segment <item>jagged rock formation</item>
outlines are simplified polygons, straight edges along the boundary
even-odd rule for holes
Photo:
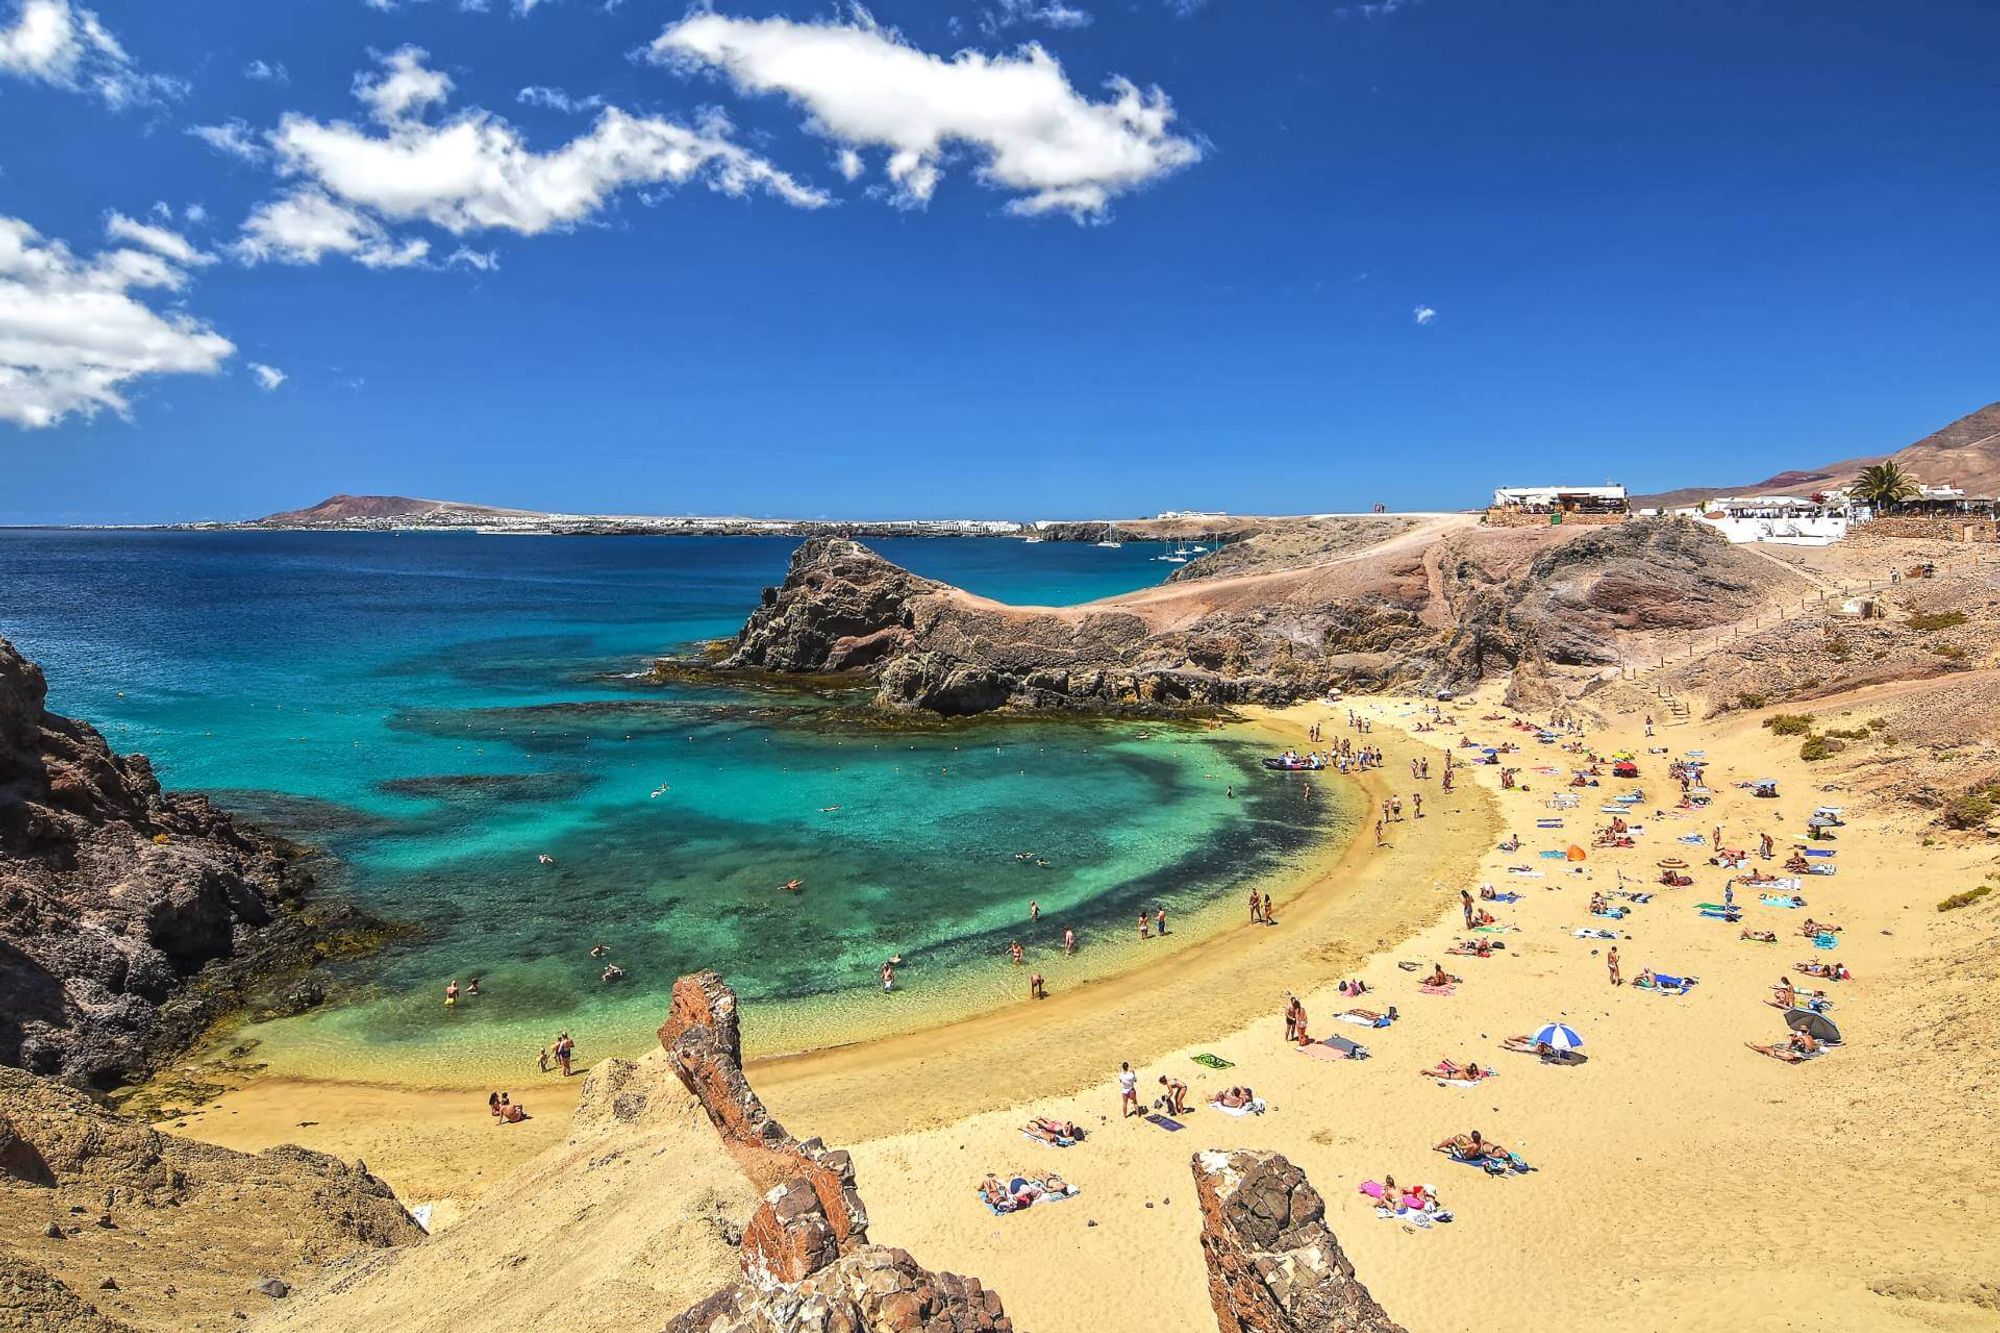
[[[743,1075],[736,997],[716,972],[703,972],[676,981],[669,1018],[658,1033],[672,1069],[703,1107],[728,1148],[766,1195],[742,1234],[741,1278],[673,1319],[666,1333],[1012,1333],[999,1296],[973,1279],[926,1270],[904,1251],[867,1244],[867,1214],[855,1189],[853,1166],[846,1152],[829,1150],[817,1140],[797,1141],[772,1118]]]
[[[308,921],[295,911],[309,882],[293,848],[241,826],[200,796],[164,794],[144,756],[115,754],[92,726],[45,711],[46,682],[40,669],[0,638],[0,1062],[81,1084],[111,1085],[182,1049],[256,980],[307,964],[354,923],[331,908]]]
[[[1041,709],[1160,712],[1245,703],[1287,703],[1334,687],[1462,687],[1526,664],[1540,679],[1523,682],[1523,697],[1549,694],[1547,669],[1616,663],[1626,636],[1725,623],[1747,616],[1797,577],[1687,521],[1650,521],[1595,528],[1484,529],[1466,519],[1419,526],[1365,521],[1260,536],[1186,566],[1169,585],[1075,608],[1011,608],[909,573],[852,541],[817,537],[798,548],[782,586],[767,590],[717,670],[872,679],[881,708],[951,715]],[[1219,574],[1202,578],[1205,560],[1218,560]]]
[[[1371,1297],[1324,1221],[1324,1203],[1300,1169],[1276,1152],[1198,1152],[1191,1162],[1202,1220],[1201,1246],[1208,1270],[1210,1294],[1220,1333],[1406,1333]]]
[[[157,1132],[98,1106],[87,1095],[48,1079],[0,1067],[0,1309],[22,1308],[51,1328],[179,1328],[273,1298],[251,1288],[274,1278],[282,1289],[320,1265],[359,1251],[414,1242],[422,1233],[387,1187],[360,1166],[289,1145],[249,1155]]]

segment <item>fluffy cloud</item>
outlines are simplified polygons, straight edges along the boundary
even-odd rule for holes
[[[428,243],[420,239],[396,240],[380,222],[334,200],[323,191],[308,185],[260,205],[247,218],[234,252],[246,262],[315,263],[328,255],[346,256],[370,268],[408,267],[422,262],[430,252]]]
[[[1056,59],[1033,42],[1008,57],[964,51],[948,59],[916,49],[857,9],[851,21],[804,23],[783,19],[745,20],[701,12],[667,28],[649,49],[656,62],[722,70],[744,93],[785,93],[809,112],[808,128],[845,147],[886,149],[886,170],[898,203],[922,206],[934,192],[949,145],[967,144],[985,154],[979,175],[987,184],[1016,193],[1008,208],[1018,214],[1067,213],[1080,220],[1101,218],[1112,199],[1201,159],[1201,145],[1171,132],[1174,112],[1165,93],[1114,77],[1106,100],[1092,101],[1070,85]]]
[[[387,224],[427,222],[455,235],[498,229],[533,235],[586,222],[624,188],[698,183],[729,196],[764,191],[799,207],[821,207],[829,199],[731,141],[729,121],[714,115],[693,126],[605,107],[590,130],[551,152],[534,152],[509,123],[486,111],[470,108],[432,124],[423,114],[449,95],[451,80],[424,65],[424,52],[408,46],[383,58],[380,72],[356,79],[355,94],[368,107],[376,128],[289,114],[251,151],[271,154],[280,172],[300,181],[291,191],[256,208],[236,249],[245,259],[309,263],[329,254],[347,255],[375,267],[403,266],[426,259],[426,242],[392,238]],[[240,157],[245,139],[229,127],[204,127],[196,133]]]
[[[240,120],[233,119],[222,124],[191,126],[186,133],[201,140],[217,151],[244,161],[255,163],[264,160],[267,155],[265,148],[257,140],[247,123]]]
[[[246,63],[243,72],[245,77],[254,81],[261,81],[285,84],[291,82],[288,68],[282,63],[267,62],[260,59],[254,59]]]
[[[184,312],[157,310],[135,293],[151,288],[174,290],[185,283],[184,272],[155,249],[116,248],[85,260],[17,218],[0,217],[0,419],[28,428],[47,427],[73,414],[92,416],[105,409],[126,413],[125,386],[151,374],[213,374],[234,351],[232,343]],[[137,231],[169,233],[124,219]]]
[[[1434,308],[1419,304],[1412,311],[1414,322],[1420,326],[1427,326],[1433,322],[1437,313]]]
[[[517,101],[523,104],[538,106],[566,113],[579,113],[601,108],[604,104],[602,96],[572,97],[561,88],[545,86],[529,86],[521,89],[517,95]]]
[[[995,6],[981,12],[980,25],[988,35],[995,35],[1003,29],[1019,24],[1041,25],[1053,29],[1068,29],[1088,26],[1094,19],[1089,12],[1057,0],[999,0]]]
[[[139,221],[114,211],[107,216],[106,233],[112,240],[129,242],[181,266],[198,266],[213,262],[213,256],[203,253],[181,234],[165,227]],[[170,210],[156,204],[154,209],[170,217]]]
[[[187,87],[178,80],[140,72],[120,43],[91,10],[74,7],[66,0],[17,0],[11,22],[0,17],[0,72],[72,91],[92,93],[114,108],[157,102],[182,95]]]
[[[289,378],[285,372],[275,367],[262,363],[250,362],[248,368],[260,388],[267,392],[274,391]]]

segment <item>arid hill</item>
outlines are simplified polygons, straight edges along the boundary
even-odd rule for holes
[[[271,514],[257,521],[261,526],[280,527],[342,526],[362,521],[401,519],[420,521],[436,521],[449,518],[475,522],[493,518],[530,518],[540,516],[534,511],[503,508],[459,502],[390,495],[354,495],[342,493],[334,495],[310,507]]]
[[[1759,482],[1720,486],[1696,486],[1631,497],[1635,507],[1678,507],[1718,496],[1809,493],[1849,483],[1864,467],[1887,460],[1897,463],[1916,480],[1933,485],[1952,484],[1973,495],[2000,495],[2000,401],[1965,416],[1938,431],[1895,452],[1850,459],[1815,468],[1783,471]]]
[[[175,1330],[232,1328],[232,1311],[260,1311],[326,1264],[359,1251],[411,1243],[422,1233],[386,1185],[358,1165],[289,1145],[250,1155],[157,1132],[104,1109],[74,1088],[0,1067],[0,1326],[68,1330]]]

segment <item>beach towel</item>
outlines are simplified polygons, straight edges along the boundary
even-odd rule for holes
[[[1509,867],[1507,873],[1520,877],[1537,878],[1546,878],[1545,872],[1533,870],[1526,867]]]
[[[1419,988],[1425,994],[1436,996],[1450,996],[1455,993],[1455,985],[1435,986],[1426,984]]]
[[[1234,1067],[1234,1063],[1223,1058],[1209,1053],[1201,1053],[1192,1057],[1193,1062],[1207,1068],[1217,1070],[1226,1069]]]
[[[1386,1015],[1378,1019],[1370,1019],[1361,1015],[1348,1012],[1335,1015],[1336,1020],[1371,1028],[1379,1028],[1388,1027],[1391,1021]]]
[[[1186,1127],[1183,1124],[1163,1114],[1157,1113],[1150,1113],[1144,1117],[1146,1121],[1170,1132],[1177,1132]]]
[[[1831,849],[1818,849],[1806,848],[1803,853],[1808,857],[1813,857],[1830,858],[1836,856],[1838,851]]]
[[[1615,940],[1619,937],[1617,932],[1600,928],[1575,928],[1572,933],[1576,938],[1591,939]]]
[[[1700,915],[1706,918],[1720,920],[1731,923],[1739,922],[1741,918],[1741,910],[1733,907],[1716,907],[1704,906],[1699,909]]]
[[[1319,1042],[1312,1042],[1293,1048],[1310,1058],[1323,1061],[1346,1060],[1347,1056]]]
[[[1609,919],[1622,920],[1628,913],[1628,909],[1620,907],[1610,907],[1590,912],[1592,916]]]
[[[1836,948],[1838,944],[1837,937],[1831,933],[1822,932],[1814,938],[1813,945],[1816,949],[1829,950]]]
[[[1020,1131],[1023,1137],[1039,1145],[1046,1147],[1066,1148],[1074,1145],[1078,1141],[1071,1138],[1060,1136],[1053,1142],[1032,1133],[1025,1128]]]
[[[1506,903],[1512,903],[1520,901],[1524,896],[1510,891],[1506,893],[1498,894],[1486,901]]]
[[[1562,860],[1566,859],[1566,854],[1560,850],[1545,850],[1538,854],[1541,859],[1545,859]]]
[[[1679,837],[1676,841],[1683,844],[1696,845],[1705,845],[1709,840],[1702,835],[1692,833]]]
[[[434,1205],[427,1203],[417,1205],[409,1210],[413,1221],[426,1233],[430,1232]]]
[[[1555,818],[1538,818],[1535,825],[1540,829],[1557,829],[1565,827],[1563,818],[1557,817]]]
[[[1767,894],[1762,894],[1759,898],[1763,905],[1791,909],[1795,909],[1805,904],[1790,897]]]

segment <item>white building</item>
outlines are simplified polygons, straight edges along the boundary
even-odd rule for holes
[[[1823,500],[1790,496],[1727,497],[1709,500],[1699,507],[1674,511],[1704,522],[1733,544],[1761,543],[1824,546],[1846,537],[1854,513],[1844,497],[1836,493]]]
[[[1627,508],[1627,491],[1623,485],[1590,486],[1496,487],[1493,494],[1493,508],[1516,509],[1536,513],[1578,512],[1583,513],[1624,513]]]

